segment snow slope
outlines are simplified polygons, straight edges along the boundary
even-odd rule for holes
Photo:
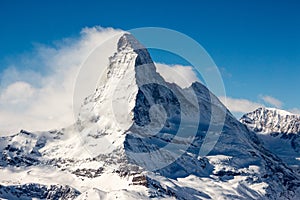
[[[148,52],[132,35],[124,34],[119,39],[115,53],[109,57],[109,64],[103,77],[101,77],[96,91],[85,99],[80,110],[77,123],[60,130],[31,133],[24,131],[12,136],[0,138],[0,197],[9,199],[46,198],[60,199],[150,199],[296,199],[300,198],[300,177],[277,157],[264,148],[257,136],[244,125],[240,123],[204,85],[196,82],[187,88],[181,88],[175,84],[166,82],[158,73]],[[34,193],[28,192],[28,188],[33,188]]]

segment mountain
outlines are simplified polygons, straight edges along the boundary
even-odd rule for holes
[[[6,176],[0,176],[0,197],[11,199],[49,198],[54,199],[159,199],[163,198],[168,199],[298,199],[300,195],[300,177],[280,159],[265,148],[254,132],[238,121],[217,98],[203,85],[197,82],[191,83],[190,87],[182,88],[173,83],[169,83],[158,73],[148,52],[132,35],[125,33],[118,40],[115,53],[109,57],[109,63],[94,93],[87,97],[82,104],[77,121],[74,125],[62,129],[45,132],[30,132],[22,130],[18,134],[0,138],[0,173]]]
[[[300,172],[300,115],[293,114],[286,111],[273,108],[259,108],[252,112],[243,115],[240,121],[246,125],[252,130],[256,132],[259,138],[264,142],[264,146],[272,152],[278,156],[288,164],[295,169]]]
[[[273,108],[258,108],[258,109],[252,112],[246,114],[241,118],[241,122],[247,124],[248,128],[249,127],[256,132],[266,133],[271,134],[269,133],[295,134],[300,133],[300,115],[293,114],[286,111]]]

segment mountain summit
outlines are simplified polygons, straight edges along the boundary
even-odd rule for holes
[[[282,133],[287,134],[294,133],[300,133],[300,115],[293,114],[289,112],[283,110],[272,108],[258,108],[258,109],[252,112],[246,114],[242,116],[241,121],[241,122],[246,124],[250,127],[255,131],[257,132],[268,133]]]
[[[273,108],[259,108],[252,112],[243,115],[240,121],[249,127],[249,129],[257,133],[257,135],[263,142],[265,147],[286,162],[291,167],[300,173],[300,116],[295,114],[290,113],[286,111]]]
[[[16,135],[0,138],[1,172],[6,177],[0,177],[0,197],[11,199],[25,198],[78,199],[148,199],[152,198],[181,199],[299,199],[300,177],[276,156],[265,149],[255,133],[237,120],[233,116],[219,100],[202,83],[194,82],[187,88],[182,88],[173,83],[169,83],[158,73],[148,51],[131,35],[126,33],[119,38],[115,53],[109,57],[109,64],[101,78],[95,92],[86,98],[81,107],[77,122],[72,126],[59,130],[31,133],[23,130]]]

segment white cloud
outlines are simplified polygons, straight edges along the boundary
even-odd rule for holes
[[[1,104],[19,104],[27,101],[34,95],[35,91],[35,89],[29,84],[25,82],[18,81],[10,85],[2,92],[0,96],[0,100]]]
[[[250,101],[246,99],[238,99],[227,97],[219,97],[219,98],[221,101],[231,112],[243,114],[253,111],[258,108],[260,107],[264,107],[264,105],[259,103]]]
[[[157,71],[161,76],[163,76],[166,81],[171,83],[175,83],[181,87],[183,88],[186,87],[190,86],[192,82],[199,81],[198,77],[196,75],[191,66],[171,65],[164,64],[160,63],[155,63]]]
[[[281,108],[283,104],[281,101],[271,96],[265,95],[260,95],[260,98],[266,103],[272,106],[275,106],[277,108]]]
[[[64,127],[74,122],[73,109],[73,95],[74,85],[80,67],[91,51],[106,40],[120,31],[110,28],[92,27],[94,28],[84,28],[78,38],[68,38],[58,42],[53,46],[36,45],[35,49],[33,52],[23,56],[18,62],[13,62],[0,76],[1,84],[0,93],[0,133],[2,135],[19,131],[21,128],[29,130],[47,130],[55,128]],[[28,65],[33,66],[28,70]],[[102,63],[97,63],[100,67]]]

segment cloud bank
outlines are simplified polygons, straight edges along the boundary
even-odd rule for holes
[[[104,41],[120,31],[110,28],[92,27],[94,28],[83,28],[78,38],[68,38],[61,40],[52,46],[36,45],[34,51],[22,57],[21,62],[12,62],[0,76],[1,85],[0,92],[0,134],[4,135],[17,132],[21,129],[26,129],[31,131],[38,130],[48,130],[68,126],[74,122],[73,109],[72,105],[74,85],[79,68],[91,51]]]

